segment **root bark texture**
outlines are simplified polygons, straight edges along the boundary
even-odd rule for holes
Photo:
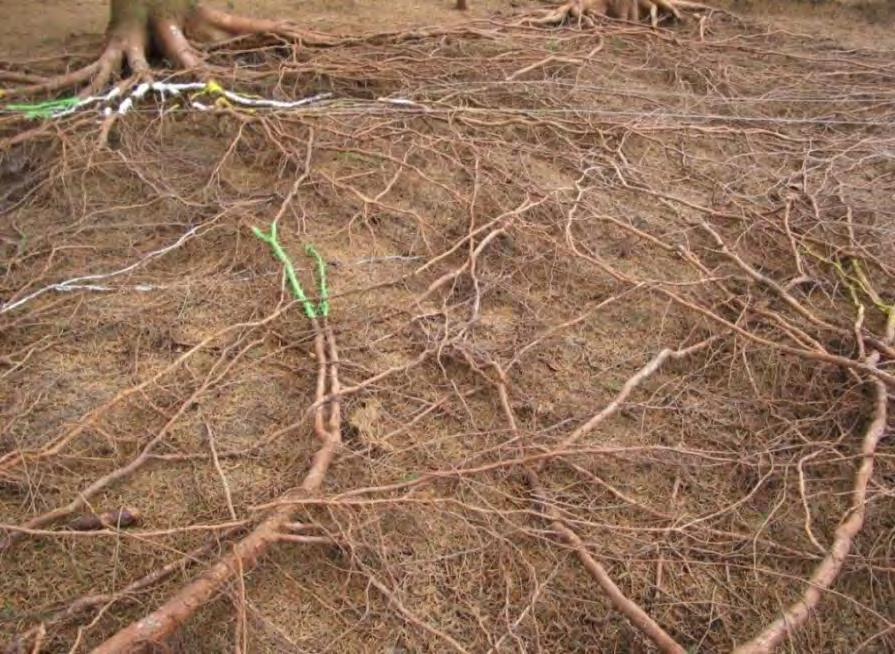
[[[200,75],[209,71],[195,43],[255,34],[270,34],[294,41],[326,46],[333,40],[323,35],[306,32],[290,22],[234,15],[184,0],[113,0],[103,51],[96,59],[76,69],[48,79],[43,79],[6,91],[6,97],[21,97],[53,93],[76,88],[82,96],[92,95],[106,88],[116,79],[141,80],[150,76],[151,67],[149,62],[151,50],[158,50],[174,68],[193,71]]]
[[[151,645],[160,645],[186,622],[200,609],[217,596],[225,585],[237,575],[243,575],[253,568],[272,545],[285,539],[302,506],[297,501],[314,495],[319,491],[341,443],[340,384],[338,370],[338,352],[333,331],[327,324],[316,324],[315,352],[319,365],[316,394],[314,428],[319,447],[300,486],[282,496],[280,506],[272,511],[254,530],[233,546],[232,552],[211,566],[199,577],[183,587],[160,607],[145,617],[123,629],[95,649],[93,654],[107,654],[133,652]]]
[[[546,492],[538,473],[539,465],[525,465],[521,469],[537,509],[555,532],[573,551],[585,570],[607,596],[613,607],[627,619],[632,626],[654,643],[663,654],[686,654],[687,650],[656,622],[640,604],[625,595],[602,564],[588,550],[587,545],[563,517]],[[703,342],[685,349],[673,350],[665,349],[636,375],[630,378],[620,394],[593,418],[572,433],[563,443],[561,447],[568,447],[602,422],[618,411],[622,403],[636,386],[656,372],[668,358],[679,359],[705,348],[709,343]],[[503,411],[510,431],[514,436],[519,437],[518,423],[509,398],[507,374],[499,364],[491,363],[499,378],[495,384]]]
[[[769,654],[777,649],[789,636],[803,625],[818,606],[825,592],[829,590],[840,574],[855,540],[863,527],[866,513],[868,488],[873,475],[877,449],[886,432],[888,419],[888,393],[885,383],[874,378],[871,382],[873,389],[873,415],[862,442],[860,463],[854,479],[851,504],[835,532],[834,539],[827,554],[816,568],[807,583],[807,587],[801,597],[786,609],[781,616],[750,641],[735,649],[733,654]],[[872,367],[879,361],[879,353],[873,353],[868,362]]]
[[[669,16],[677,20],[682,18],[682,9],[704,9],[704,5],[676,0],[569,0],[560,6],[542,13],[535,17],[527,19],[527,23],[533,25],[552,26],[567,23],[592,24],[595,19],[605,17],[634,22],[638,22],[648,17],[653,27],[658,27],[660,18]]]
[[[887,528],[892,521],[891,393],[895,386],[894,234],[886,221],[895,185],[888,167],[895,107],[886,101],[894,70],[883,50],[833,50],[824,42],[710,13],[669,33],[650,32],[644,20],[682,15],[690,3],[570,1],[545,14],[350,37],[323,37],[287,23],[238,17],[187,2],[114,2],[105,48],[97,59],[51,80],[38,60],[0,78],[29,90],[96,89],[153,75],[149,52],[257,97],[304,97],[325,83],[335,101],[268,105],[163,103],[97,125],[95,108],[55,116],[20,133],[24,107],[89,104],[64,99],[11,109],[0,121],[0,250],[7,259],[0,285],[0,514],[0,594],[13,610],[0,623],[12,651],[163,651],[197,641],[208,651],[250,651],[273,637],[275,651],[364,651],[369,642],[464,652],[548,650],[764,653],[836,640],[847,651],[895,651],[884,589],[895,584]],[[318,278],[336,272],[340,344],[321,313],[295,331],[296,307],[272,280],[279,270],[248,236],[247,226],[272,212],[288,249],[319,244]],[[204,34],[217,38],[265,32],[202,51],[194,45]],[[603,17],[597,30],[545,28]],[[227,599],[233,599],[233,630],[220,628]],[[95,147],[101,129],[113,147]]]
[[[195,43],[258,34],[267,34],[306,45],[331,46],[344,41],[336,37],[304,30],[291,22],[235,15],[185,0],[113,0],[104,50],[96,59],[76,69],[48,79],[41,79],[5,92],[7,97],[22,97],[53,93],[76,88],[81,96],[88,96],[108,87],[114,80],[121,78],[132,81],[143,80],[150,76],[151,68],[149,61],[152,48],[156,50],[175,68],[194,72],[200,76],[211,72]],[[682,10],[705,9],[703,5],[682,0],[569,0],[558,7],[526,17],[520,23],[538,26],[553,26],[571,22],[581,25],[593,25],[596,18],[605,17],[638,22],[648,17],[655,28],[662,17],[682,19]],[[456,9],[467,9],[467,0],[457,0]],[[407,33],[408,38],[416,38],[415,34]]]

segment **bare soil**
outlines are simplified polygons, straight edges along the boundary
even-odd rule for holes
[[[285,99],[331,91],[332,103],[282,114],[224,105],[204,114],[149,101],[116,122],[102,145],[99,115],[83,114],[43,125],[0,116],[0,144],[31,128],[34,136],[0,151],[0,307],[36,295],[0,319],[0,536],[90,493],[75,512],[34,529],[0,554],[0,640],[14,651],[85,652],[153,609],[215,559],[302,477],[317,446],[307,411],[316,399],[315,331],[291,297],[271,251],[251,234],[279,213],[283,243],[310,290],[315,270],[303,247],[312,242],[328,262],[333,326],[341,351],[343,444],[321,492],[306,501],[299,520],[331,543],[284,542],[204,608],[160,652],[649,652],[654,646],[620,615],[546,518],[545,505],[575,531],[623,591],[691,652],[723,652],[749,640],[800,597],[850,514],[865,435],[895,376],[885,314],[895,302],[895,145],[895,31],[886,4],[726,2],[731,10],[659,30],[607,21],[594,29],[537,29],[520,24],[520,13],[541,7],[480,0],[460,14],[449,0],[236,1],[214,5],[348,35],[438,27],[442,32],[312,49],[248,38],[208,56],[233,71],[225,87]],[[895,651],[895,596],[892,419],[884,415],[887,435],[876,448],[861,529],[833,586],[780,651],[850,653]],[[84,59],[98,46],[105,21],[104,1],[5,2],[0,30],[0,61],[41,73]],[[139,510],[139,526],[74,533],[71,519],[124,507]],[[669,361],[629,389],[636,373],[660,352],[704,342],[695,352]],[[89,484],[132,461],[154,441],[147,464],[93,494]],[[127,585],[172,562],[172,574],[142,589]],[[545,496],[535,498],[523,470],[537,466]],[[86,275],[105,275],[61,292],[52,285]],[[98,597],[88,609],[59,615],[84,597]],[[567,441],[607,406],[607,418]]]

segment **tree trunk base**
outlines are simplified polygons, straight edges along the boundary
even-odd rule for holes
[[[176,69],[197,71],[201,74],[208,70],[201,52],[194,44],[256,34],[268,34],[310,45],[322,46],[335,44],[338,40],[321,34],[304,31],[288,21],[267,20],[234,15],[191,3],[178,11],[181,0],[142,1],[138,3],[113,0],[105,47],[97,59],[79,69],[36,83],[6,91],[6,97],[26,96],[56,92],[80,86],[82,96],[92,95],[108,87],[111,82],[123,75],[133,82],[144,81],[152,75],[149,57],[151,47],[166,58]]]
[[[599,18],[605,17],[634,22],[639,22],[648,16],[653,29],[657,27],[661,17],[670,17],[678,21],[682,18],[681,9],[708,9],[705,5],[685,0],[569,0],[556,8],[525,19],[522,23],[535,26],[553,26],[574,22],[590,26]]]
[[[192,0],[111,0],[111,13],[105,48],[97,59],[77,70],[6,91],[5,97],[18,97],[52,93],[79,87],[81,97],[93,95],[108,87],[112,81],[124,75],[126,84],[138,83],[151,77],[150,48],[164,56],[176,69],[197,71],[200,77],[211,72],[202,53],[194,44],[256,34],[266,34],[309,46],[331,46],[354,40],[303,30],[291,22],[238,16],[206,7]],[[648,16],[655,28],[661,16],[681,19],[681,10],[708,9],[705,5],[687,0],[568,0],[554,9],[527,16],[516,24],[532,26],[552,26],[572,22],[591,27],[600,16],[638,22]],[[466,0],[457,0],[457,9],[466,9]]]

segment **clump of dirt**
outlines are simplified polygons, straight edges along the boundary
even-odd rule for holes
[[[293,98],[328,90],[333,98],[284,112],[222,104],[204,113],[148,97],[126,116],[104,124],[92,109],[45,124],[0,119],[4,171],[15,183],[1,190],[3,263],[0,315],[0,561],[0,634],[13,651],[87,651],[151,611],[233,548],[286,497],[295,516],[260,561],[246,561],[164,646],[180,652],[252,652],[649,651],[656,639],[624,616],[590,561],[669,638],[690,651],[727,651],[754,638],[804,593],[833,547],[849,549],[842,569],[811,583],[832,588],[784,638],[793,650],[809,652],[885,651],[895,647],[888,620],[892,464],[887,397],[893,387],[893,213],[891,62],[884,50],[846,48],[833,36],[803,35],[718,11],[664,30],[606,21],[593,28],[533,28],[514,16],[376,36],[316,50],[251,38],[209,51],[210,61],[234,71],[225,86],[266,97]],[[322,300],[309,243],[325,258],[332,310],[326,322],[307,320],[268,245],[252,234],[276,218],[282,243],[313,302]],[[322,443],[314,411],[339,404],[341,444],[319,491],[296,493]],[[76,519],[125,507],[139,511],[140,524],[79,531]],[[342,388],[332,398],[318,391],[336,361]],[[400,19],[359,3],[360,21]],[[324,335],[338,343],[338,357],[317,347]],[[497,5],[472,2],[480,15]]]

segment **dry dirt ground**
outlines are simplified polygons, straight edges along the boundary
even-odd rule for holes
[[[895,651],[895,459],[891,441],[895,302],[895,32],[887,7],[746,2],[660,30],[612,22],[548,29],[523,25],[519,14],[539,8],[475,0],[468,15],[451,10],[451,0],[235,0],[229,6],[252,15],[284,16],[313,29],[346,33],[399,32],[424,25],[444,28],[313,49],[249,38],[208,52],[227,88],[285,99],[331,91],[333,100],[299,111],[273,112],[224,105],[204,114],[149,98],[105,132],[92,111],[42,124],[0,114],[0,535],[14,538],[0,550],[0,638],[12,651],[85,652],[151,610],[223,553],[304,475],[317,444],[309,417],[316,385],[315,331],[290,297],[276,260],[251,231],[278,216],[283,243],[312,294],[314,267],[302,248],[312,242],[328,263],[333,330],[340,348],[342,444],[321,492],[303,500],[295,516],[313,542],[280,542],[254,569],[232,579],[160,652],[649,652],[654,646],[612,607],[554,521],[574,530],[620,588],[689,652],[725,652],[750,639],[800,597],[857,515],[860,529],[831,588],[780,652],[846,653]],[[5,70],[49,71],[84,59],[99,44],[104,1],[1,2],[0,59]],[[139,525],[80,533],[71,520],[125,506],[140,511]],[[648,368],[663,349],[695,348]],[[525,469],[538,471],[542,488],[533,490]],[[166,565],[167,575],[133,585]]]

